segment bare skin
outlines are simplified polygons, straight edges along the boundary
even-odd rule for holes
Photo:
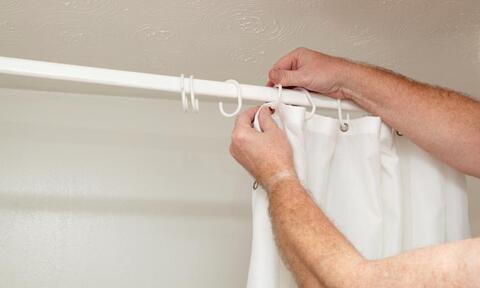
[[[258,132],[251,126],[257,107],[239,114],[234,128],[230,150],[232,156],[264,186],[269,198],[272,223],[277,244],[300,287],[480,287],[480,238],[467,240],[410,251],[396,256],[374,261],[364,259],[335,227],[305,191],[295,175],[291,148],[284,134],[271,119],[269,111],[265,108],[260,114],[263,133]],[[384,122],[400,131],[425,150],[457,169],[473,176],[480,177],[480,103],[456,92],[419,83],[385,70],[326,55],[300,47],[278,61],[269,74],[269,85],[299,86],[332,97],[352,100],[373,114],[380,116]]]

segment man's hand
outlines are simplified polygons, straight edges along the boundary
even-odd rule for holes
[[[374,115],[381,117],[383,122],[402,133],[416,144],[436,157],[457,169],[473,176],[480,177],[480,155],[479,151],[480,141],[480,102],[454,91],[419,83],[405,77],[384,69],[357,63],[304,48],[298,48],[281,58],[270,71],[268,85],[279,84],[286,86],[299,86],[331,97],[351,100]]]
[[[344,59],[323,54],[319,52],[304,48],[297,48],[280,59],[269,72],[269,79],[268,86],[272,86],[275,84],[280,84],[284,86],[295,86],[300,87],[332,97],[341,99],[348,98],[350,91],[346,88],[347,80],[346,74],[349,69],[354,63]]]
[[[263,108],[260,113],[259,117],[261,128],[263,132],[256,131],[252,126],[255,114],[260,107],[254,107],[240,114],[237,118],[232,135],[232,140],[230,148],[231,155],[259,182],[265,187],[273,185],[274,178],[278,178],[279,172],[284,176],[293,177],[295,174],[292,151],[291,147],[284,133],[276,124],[271,117],[271,113],[269,108]]]

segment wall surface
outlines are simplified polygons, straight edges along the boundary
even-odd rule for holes
[[[200,114],[183,114],[179,102],[154,99],[158,93],[33,80],[0,76],[0,287],[244,287],[249,257],[250,235],[250,178],[228,156],[228,144],[232,120],[221,117],[214,103],[201,102]],[[158,1],[96,0],[0,0],[0,55],[118,69],[176,75],[183,73],[205,79],[220,80],[234,78],[243,83],[264,84],[269,67],[281,56],[295,47],[302,46],[387,67],[417,79],[480,96],[480,2],[476,0],[371,0],[365,1],[325,0],[231,1],[209,0]],[[472,227],[476,235],[480,234],[480,180],[469,178]],[[134,96],[145,96],[151,98],[107,97],[92,94]]]

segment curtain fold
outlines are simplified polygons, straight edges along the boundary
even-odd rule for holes
[[[280,104],[273,116],[276,122],[285,132],[294,152],[295,169],[301,181],[317,204],[335,225],[359,251],[367,259],[377,259],[397,254],[402,251],[429,245],[464,239],[470,237],[466,193],[465,176],[435,159],[405,138],[396,136],[389,127],[382,123],[379,117],[368,116],[350,120],[350,126],[347,132],[340,131],[338,119],[317,115],[305,122],[305,108]],[[253,219],[252,248],[247,288],[296,287],[292,276],[283,263],[275,244],[268,212],[268,200],[264,190],[260,188],[252,192],[252,207]]]

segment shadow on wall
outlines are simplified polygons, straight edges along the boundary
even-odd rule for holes
[[[469,206],[470,220],[472,231],[472,236],[476,237],[480,237],[480,211],[479,207],[480,199],[480,178],[470,177],[467,176],[467,182]]]
[[[180,201],[149,199],[118,198],[96,197],[68,197],[59,195],[49,196],[25,195],[21,195],[10,193],[0,193],[0,209],[45,211],[52,212],[74,212],[94,214],[116,214],[131,215],[173,217],[225,217],[249,220],[249,208],[236,203],[221,203],[190,201]]]

